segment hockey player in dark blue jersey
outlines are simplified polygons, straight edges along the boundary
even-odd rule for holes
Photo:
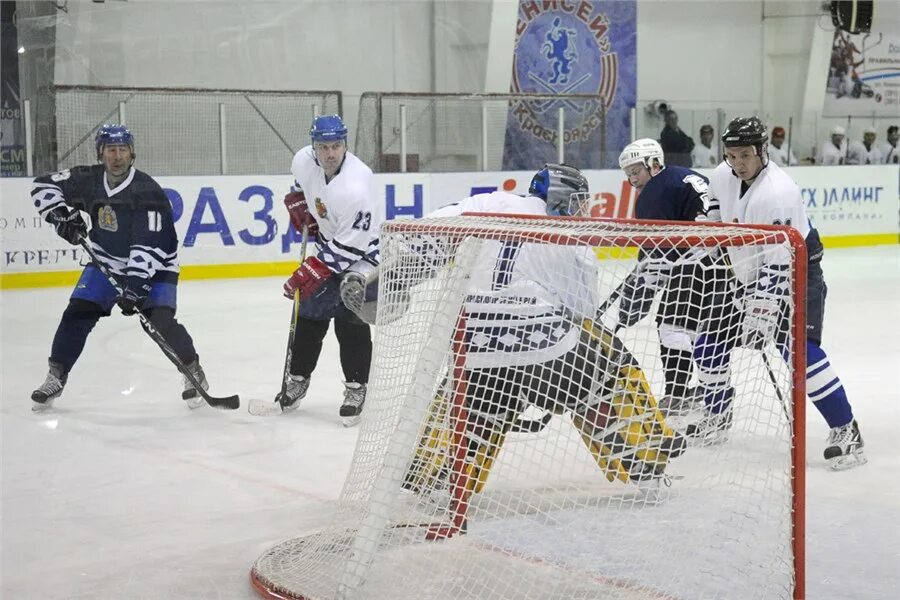
[[[701,316],[704,281],[702,262],[711,260],[708,256],[686,257],[683,251],[672,249],[655,249],[640,251],[638,268],[622,289],[619,314],[620,325],[630,327],[645,317],[650,310],[657,291],[663,292],[657,317],[657,323],[665,381],[665,395],[658,404],[670,415],[687,410],[688,388],[692,370],[692,349]],[[639,191],[634,214],[639,219],[681,221],[705,220],[708,207],[708,179],[693,170],[678,166],[665,166],[663,151],[659,143],[651,139],[642,139],[629,144],[620,155],[619,164],[633,187]]]
[[[149,175],[134,168],[134,139],[130,131],[121,125],[104,125],[94,138],[99,165],[77,167],[35,178],[32,199],[41,217],[55,227],[59,236],[76,246],[86,238],[99,261],[124,284],[121,295],[93,262],[85,267],[64,311],[53,341],[46,381],[32,393],[33,410],[45,410],[61,395],[69,373],[80,356],[89,333],[101,317],[109,316],[114,305],[118,305],[125,316],[142,311],[205,391],[208,385],[191,337],[183,326],[175,319],[177,286],[179,270],[177,255],[178,242],[170,204],[163,190]],[[192,409],[205,403],[191,382],[186,378],[182,397]],[[89,232],[80,210],[90,215],[92,226]]]

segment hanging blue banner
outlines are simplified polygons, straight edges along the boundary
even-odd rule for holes
[[[617,158],[620,151],[630,140],[629,110],[636,103],[636,2],[628,0],[520,0],[519,4],[511,88],[513,93],[562,94],[588,94],[593,97],[511,101],[508,113],[503,162],[503,170],[536,170],[545,163],[558,161],[559,113],[563,109],[564,161],[581,169],[618,168]]]

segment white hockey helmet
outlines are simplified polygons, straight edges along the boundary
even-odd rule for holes
[[[665,166],[663,150],[658,142],[650,138],[644,138],[635,141],[625,147],[619,157],[619,166],[622,169],[634,164],[640,163],[649,169],[652,165],[652,161],[656,158],[661,168]]]

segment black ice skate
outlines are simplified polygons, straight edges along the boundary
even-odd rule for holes
[[[310,383],[310,379],[299,375],[289,375],[286,384],[285,393],[279,393],[276,397],[275,402],[279,403],[284,411],[296,409],[299,405],[301,400],[306,396]]]
[[[33,391],[31,398],[33,402],[32,410],[37,412],[51,408],[54,400],[60,396],[63,390],[67,380],[67,376],[62,365],[51,361],[49,364],[49,372],[43,384]]]
[[[182,393],[182,397],[185,401],[190,409],[196,409],[205,404],[205,400],[200,395],[194,385],[188,377],[183,375],[184,389]],[[205,374],[199,362],[199,357],[186,366],[187,369],[200,385],[204,391],[208,391],[209,387]]]
[[[843,426],[831,429],[826,443],[827,447],[824,452],[824,457],[832,470],[844,470],[864,464],[868,461],[863,452],[864,442],[861,436],[857,422],[854,420]]]
[[[366,397],[366,384],[351,382],[345,382],[344,400],[339,413],[345,427],[350,427],[359,423]]]

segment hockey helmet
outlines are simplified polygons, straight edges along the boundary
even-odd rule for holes
[[[309,132],[312,142],[333,142],[347,139],[348,130],[339,115],[334,114],[332,115],[323,115],[314,117]]]
[[[664,154],[660,144],[655,140],[648,138],[644,138],[635,141],[625,147],[619,157],[619,165],[622,170],[631,165],[640,163],[650,170],[653,160],[657,160],[661,169],[665,166],[664,158]]]
[[[765,126],[758,117],[739,117],[732,120],[726,128],[721,139],[725,147],[755,146],[761,148],[768,140],[768,134]],[[762,155],[761,150],[758,154]]]
[[[95,137],[95,147],[98,160],[101,160],[103,146],[108,145],[128,145],[131,151],[132,159],[134,158],[134,140],[133,135],[124,125],[118,124],[104,124],[98,131]]]
[[[587,180],[577,168],[569,165],[547,163],[533,177],[528,190],[529,194],[545,200],[547,214],[551,216],[573,216],[579,214],[589,197],[589,188]]]

